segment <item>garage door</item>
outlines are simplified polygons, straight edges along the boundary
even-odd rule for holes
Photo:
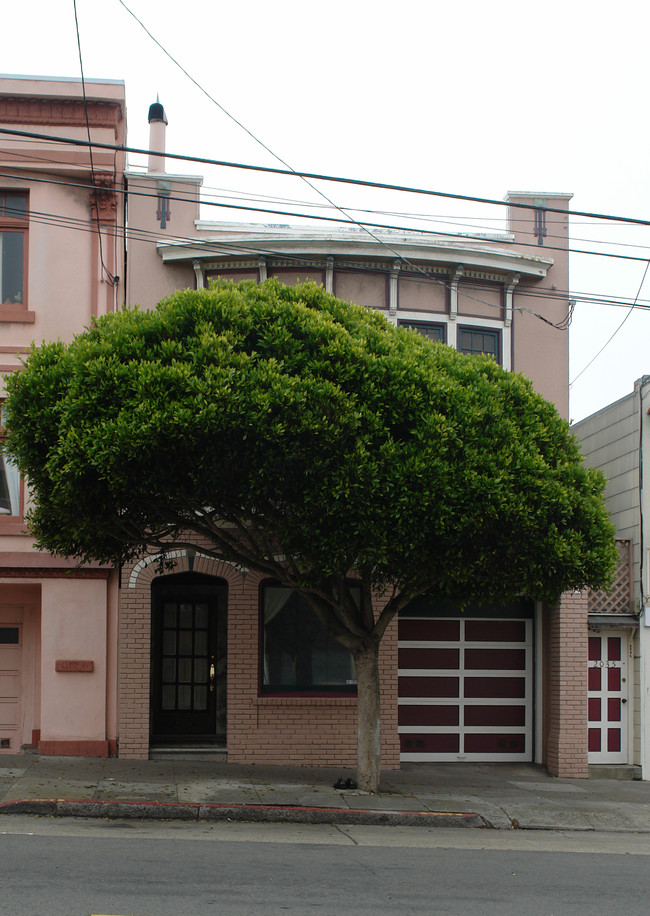
[[[532,623],[531,619],[459,618],[424,619],[404,617],[399,620],[399,727],[402,761],[532,761]]]

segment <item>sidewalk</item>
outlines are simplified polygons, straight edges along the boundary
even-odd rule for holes
[[[403,764],[401,771],[384,771],[379,794],[372,796],[350,789],[334,789],[340,779],[354,778],[353,771],[335,768],[277,767],[217,763],[205,760],[139,761],[116,759],[9,755],[0,757],[0,814],[149,818],[377,824],[430,827],[467,826],[515,829],[626,831],[650,834],[650,782],[590,778],[586,780],[552,778],[541,766],[517,764]]]

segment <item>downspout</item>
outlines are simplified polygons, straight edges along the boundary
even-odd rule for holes
[[[123,225],[124,229],[123,236],[123,266],[124,272],[123,295],[123,300],[122,307],[125,308],[128,300],[129,276],[128,251],[127,241],[128,233],[128,179],[123,175],[124,186],[123,205]]]

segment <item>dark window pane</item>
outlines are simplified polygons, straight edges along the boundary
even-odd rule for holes
[[[22,232],[0,232],[0,303],[7,304],[23,304],[23,299],[24,247],[24,237]]]
[[[428,338],[436,342],[445,342],[445,325],[423,322],[400,321],[399,326],[413,329],[423,336]]]
[[[186,631],[180,630],[178,636],[179,655],[192,655],[192,631],[190,630]]]
[[[165,710],[175,710],[175,686],[163,686],[162,691],[162,708]]]
[[[193,625],[193,608],[192,604],[187,604],[185,603],[180,605],[179,622],[179,626],[182,628],[191,629]]]
[[[22,219],[26,218],[27,212],[27,195],[19,193],[5,192],[2,196],[3,206],[0,210],[0,214],[10,218],[18,218]]]
[[[189,658],[181,658],[178,662],[178,682],[189,683],[192,679],[192,660]]]
[[[17,627],[0,627],[0,644],[19,644],[19,631]]]
[[[191,710],[192,690],[191,686],[184,686],[178,685],[178,703],[177,708],[180,710]]]
[[[165,630],[163,636],[163,655],[176,655],[176,631]]]
[[[195,627],[202,629],[208,629],[208,607],[207,603],[197,603],[195,606]]]
[[[264,686],[279,688],[309,689],[321,687],[349,687],[357,683],[351,654],[326,631],[304,598],[292,589],[275,586],[264,588],[263,603],[263,661],[262,682]]]
[[[163,683],[174,683],[176,680],[176,661],[175,657],[163,659],[162,677]]]
[[[175,628],[177,624],[177,605],[174,603],[166,603],[164,606],[164,620],[163,624],[165,628]]]
[[[200,711],[207,710],[207,690],[205,686],[196,686],[194,689],[194,709]]]
[[[459,329],[458,346],[458,350],[462,353],[469,355],[487,354],[492,356],[497,360],[499,353],[499,334],[495,331],[472,329]]]
[[[195,639],[194,654],[197,656],[207,656],[208,652],[208,636],[207,631],[200,630],[195,632]]]

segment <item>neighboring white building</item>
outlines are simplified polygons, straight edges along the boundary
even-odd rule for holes
[[[610,594],[589,595],[589,762],[595,764],[625,764],[640,767],[642,778],[650,779],[650,431],[650,375],[636,381],[633,392],[574,425],[573,430],[579,439],[587,466],[602,470],[607,478],[606,497],[609,514],[615,527],[621,553],[620,575]]]

